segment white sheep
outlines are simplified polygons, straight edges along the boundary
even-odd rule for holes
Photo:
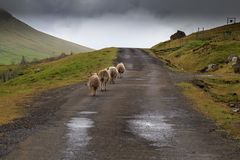
[[[121,78],[123,73],[124,73],[126,69],[125,68],[124,64],[123,63],[119,63],[116,67],[119,73],[119,78]]]
[[[102,70],[101,69],[98,73],[98,74],[100,81],[100,85],[101,91],[105,90],[106,91],[107,82],[110,80],[110,76],[108,70],[106,69]]]
[[[111,84],[115,84],[115,79],[116,79],[118,75],[118,71],[116,67],[109,67],[108,70],[108,72],[110,76],[110,82]]]
[[[90,90],[91,90],[92,96],[95,96],[96,94],[97,89],[100,87],[100,80],[97,74],[98,73],[94,73],[89,79],[88,83],[87,84]]]

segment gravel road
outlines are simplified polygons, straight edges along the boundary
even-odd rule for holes
[[[181,94],[180,90],[174,85],[178,78],[182,80],[181,74],[176,74],[165,68],[163,64],[139,49],[119,49],[119,54],[118,61],[126,64],[127,71],[123,78],[117,80],[115,85],[109,85],[107,92],[98,92],[97,97],[91,97],[87,88],[83,85],[76,85],[66,94],[55,98],[51,105],[57,104],[55,114],[48,114],[52,118],[41,124],[37,124],[32,132],[11,149],[11,152],[1,159],[14,160],[58,160],[62,159],[71,160],[239,160],[240,154],[240,150],[238,144],[229,138],[209,120],[205,118],[199,113],[195,111],[191,105]]]

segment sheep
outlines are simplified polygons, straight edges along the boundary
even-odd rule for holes
[[[126,70],[124,64],[123,63],[119,63],[116,67],[119,73],[119,78],[123,77],[121,76],[125,71]]]
[[[116,67],[109,67],[108,70],[108,72],[110,76],[110,82],[111,84],[115,84],[115,79],[116,79],[118,75],[118,71]]]
[[[110,79],[110,77],[109,73],[107,69],[102,69],[104,70],[100,70],[98,73],[98,74],[100,81],[100,85],[101,91],[105,90],[106,92],[106,87],[107,83]]]
[[[100,86],[100,80],[97,74],[98,73],[94,73],[89,79],[88,83],[87,84],[90,90],[91,90],[92,96],[96,96],[96,92],[97,90]]]

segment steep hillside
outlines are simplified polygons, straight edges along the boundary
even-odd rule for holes
[[[225,65],[226,60],[229,55],[240,55],[240,23],[228,25],[212,29],[205,31],[194,33],[184,38],[176,40],[168,41],[158,44],[151,49],[157,56],[166,60],[173,65],[182,70],[194,72],[198,71],[202,69],[210,64],[218,64],[223,68],[221,72],[231,72],[229,66]]]
[[[92,50],[88,48],[74,43],[73,43],[60,39],[38,31],[34,29],[26,24],[13,17],[12,15],[5,11],[0,9],[0,64],[5,64],[18,63],[21,59],[22,56],[25,56],[27,60],[41,59],[58,55],[64,52],[68,54],[72,52],[76,53],[83,52],[87,52]]]

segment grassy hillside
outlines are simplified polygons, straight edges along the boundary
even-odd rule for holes
[[[197,110],[203,113],[207,117],[211,118],[219,126],[227,131],[231,135],[240,140],[240,112],[236,112],[240,107],[240,76],[234,72],[232,65],[225,62],[230,55],[235,55],[240,56],[240,23],[236,24],[228,25],[192,34],[186,37],[181,39],[163,42],[153,46],[150,50],[151,53],[166,63],[171,69],[186,72],[198,72],[210,64],[216,64],[220,67],[218,70],[206,73],[212,75],[211,77],[207,76],[204,78],[199,78],[191,82],[185,82],[178,85],[183,89],[183,93],[195,104]]]
[[[20,106],[22,105],[17,105],[29,100],[29,96],[30,97],[37,93],[50,89],[78,83],[86,80],[90,74],[90,72],[95,72],[111,65],[116,56],[117,49],[113,48],[87,53],[69,56],[65,58],[50,62],[43,63],[37,64],[33,64],[23,68],[20,68],[23,75],[17,77],[11,80],[4,83],[0,81],[0,125],[8,123],[13,120],[19,118],[23,117],[25,114],[25,110]],[[12,66],[1,66],[0,69],[5,70],[10,68],[13,69],[19,69],[19,66],[10,65]]]
[[[76,53],[83,52],[87,52],[92,50],[88,48],[77,44],[76,44],[60,39],[38,31],[34,29],[22,22],[15,18],[10,14],[5,11],[1,10],[0,11],[0,64],[4,64],[19,63],[22,56],[25,56],[27,60],[32,61],[30,60],[46,58],[58,55],[64,52],[68,54],[72,52]]]
[[[205,78],[200,80],[208,87],[206,88],[201,88],[193,83],[184,82],[177,85],[182,88],[182,90],[186,97],[190,99],[194,105],[195,109],[214,121],[218,126],[226,131],[230,135],[235,138],[240,140],[240,113],[232,111],[237,108],[230,106],[235,105],[239,103],[240,88],[239,81],[234,80],[237,78],[227,78],[227,84],[226,82],[226,78]]]
[[[218,64],[223,66],[227,68],[225,62],[228,56],[233,54],[240,55],[240,23],[237,24],[229,25],[197,33],[194,33],[184,38],[176,40],[164,42],[159,44],[155,46],[151,49],[158,57],[166,60],[177,67],[179,69],[192,72],[197,72],[205,67],[209,64]],[[223,72],[230,72],[227,70]]]

